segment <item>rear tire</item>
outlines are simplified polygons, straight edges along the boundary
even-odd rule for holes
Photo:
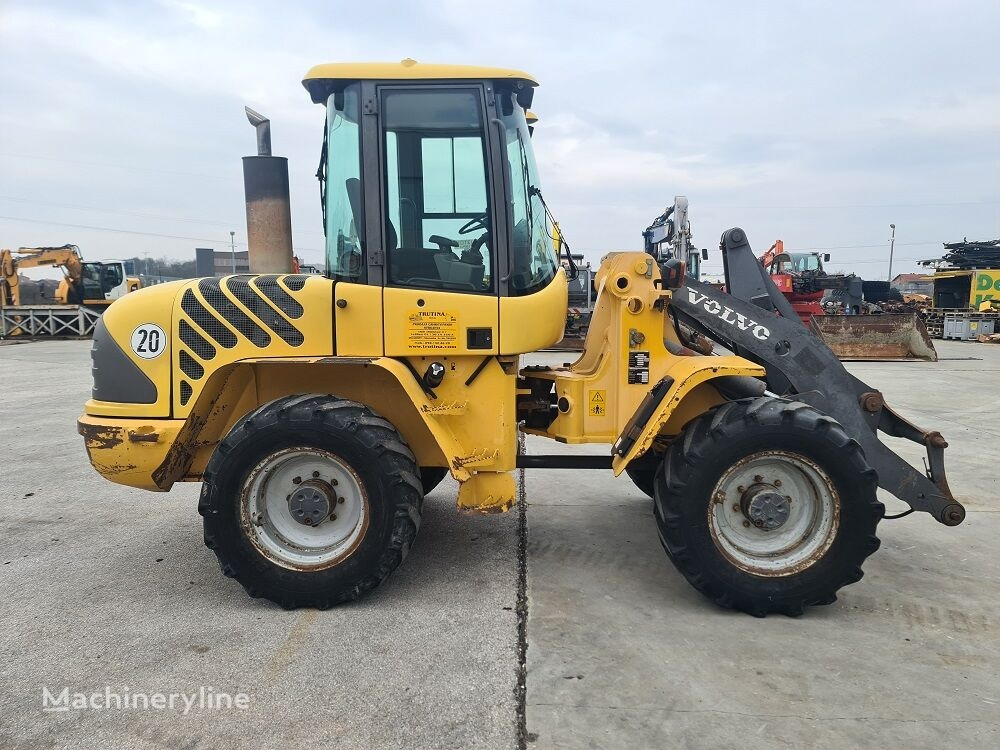
[[[761,617],[773,612],[799,616],[806,606],[833,603],[840,588],[862,579],[862,562],[880,546],[875,530],[885,508],[876,498],[877,477],[860,448],[839,423],[803,403],[765,397],[729,402],[693,421],[671,445],[655,483],[655,514],[664,550],[687,580],[714,603]]]
[[[435,489],[450,471],[445,467],[440,467],[428,466],[419,468],[420,476],[424,497]]]
[[[377,586],[405,559],[419,527],[422,495],[419,471],[413,455],[396,428],[362,404],[332,396],[288,396],[266,404],[240,421],[219,445],[205,471],[199,509],[204,521],[205,544],[216,553],[223,573],[236,579],[251,596],[268,598],[286,608],[313,607],[322,609],[360,597]]]

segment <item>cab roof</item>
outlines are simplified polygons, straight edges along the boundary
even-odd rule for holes
[[[336,83],[363,80],[461,80],[466,79],[507,80],[524,84],[533,87],[539,84],[530,74],[518,70],[478,66],[423,63],[407,58],[397,63],[376,62],[364,63],[327,63],[314,66],[304,75],[303,84],[315,103],[323,102],[331,92],[340,88]]]

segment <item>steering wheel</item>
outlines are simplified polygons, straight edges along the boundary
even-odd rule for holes
[[[461,235],[467,234],[479,230],[488,230],[488,214],[483,214],[480,216],[475,217],[464,224],[457,232]]]
[[[338,269],[340,274],[355,278],[360,275],[361,267],[361,254],[357,249],[350,248],[341,251],[338,257]]]

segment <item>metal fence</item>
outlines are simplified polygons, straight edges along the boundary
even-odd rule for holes
[[[18,336],[35,337],[88,337],[92,335],[97,322],[103,311],[103,307],[91,308],[75,305],[23,305],[0,307],[0,339]]]

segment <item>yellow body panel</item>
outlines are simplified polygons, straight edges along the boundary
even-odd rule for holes
[[[512,474],[508,472],[479,472],[460,485],[457,503],[460,510],[488,513],[505,512],[511,508],[516,503],[516,484]]]
[[[472,379],[484,356],[435,357],[446,367],[446,376],[432,397],[425,392],[402,361],[385,357],[372,359],[331,357],[255,358],[224,366],[206,377],[197,401],[193,401],[186,418],[162,420],[108,418],[86,414],[79,423],[92,464],[107,480],[147,489],[167,490],[176,481],[198,481],[217,445],[241,416],[282,396],[303,393],[327,393],[364,403],[394,424],[407,442],[421,466],[446,466],[458,481],[467,482],[481,472],[490,476],[473,483],[463,494],[463,507],[487,511],[508,508],[514,496],[506,491],[513,481],[497,478],[516,468],[516,363],[511,360],[502,364],[494,357]],[[420,371],[432,360],[416,356],[409,361]],[[143,437],[130,439],[132,431]]]
[[[666,311],[672,292],[659,287],[660,273],[650,256],[643,253],[614,253],[605,258],[597,275],[598,297],[582,355],[572,366],[531,373],[534,378],[553,381],[560,406],[557,416],[545,430],[527,430],[568,444],[615,442],[652,386],[667,376],[675,381],[664,403],[670,404],[650,438],[644,448],[665,428],[679,432],[685,422],[724,400],[713,388],[696,388],[716,377],[732,375],[761,377],[765,369],[740,357],[681,356],[670,353],[667,343],[679,349],[680,344]],[[633,450],[616,469],[618,473],[639,451]],[[694,398],[693,408],[688,404],[688,394]]]
[[[231,277],[152,287],[118,302],[107,313],[110,332],[121,345],[140,322],[156,322],[170,334],[169,355],[136,362],[156,384],[161,400],[155,405],[121,405],[90,401],[80,425],[92,463],[107,479],[140,488],[166,490],[176,481],[199,480],[218,443],[242,416],[278,398],[293,394],[326,393],[366,404],[398,428],[421,466],[445,466],[460,483],[459,508],[487,512],[507,510],[516,499],[511,471],[516,467],[518,355],[559,340],[566,303],[566,278],[561,270],[547,288],[526,297],[510,298],[424,290],[366,287],[315,277]],[[568,443],[614,443],[653,384],[664,377],[672,378],[672,387],[630,451],[614,460],[616,473],[658,439],[678,434],[683,425],[723,399],[711,385],[713,378],[729,375],[763,376],[762,368],[738,357],[677,356],[669,350],[680,345],[666,313],[670,292],[659,287],[659,268],[642,252],[608,255],[597,275],[600,292],[584,354],[570,367],[520,373],[530,380],[551,380],[561,408],[547,429],[528,430]],[[468,327],[492,327],[493,350],[467,350]],[[419,379],[433,361],[443,364],[446,376],[431,391]],[[191,339],[190,331],[213,343],[211,357]],[[254,327],[270,331],[267,345],[255,339]],[[289,325],[302,336],[298,344],[287,341]],[[422,313],[439,322],[420,330]],[[227,347],[218,343],[228,335],[235,343]],[[173,392],[172,412],[164,394]],[[333,353],[335,324],[338,353]],[[201,370],[193,378],[192,361]]]
[[[177,295],[174,305],[175,329],[183,320],[214,347],[215,353],[210,359],[201,356],[195,348],[184,344],[175,336],[173,342],[173,416],[180,419],[187,416],[211,372],[232,363],[263,356],[270,358],[333,356],[333,281],[319,276],[278,277],[279,292],[294,302],[283,309],[263,294],[261,279],[274,277],[230,277],[192,282]],[[263,323],[260,316],[272,314],[301,336],[300,343],[289,342],[273,327]],[[235,285],[248,279],[254,293],[255,304],[268,306],[255,312],[237,298]],[[235,346],[227,347],[217,341],[209,328],[220,326],[234,334]],[[181,363],[182,352],[193,359],[205,374],[200,377],[193,376],[197,369],[186,372]],[[190,295],[207,316],[189,313],[185,309],[185,295]],[[254,338],[245,321],[250,321],[254,329],[265,334],[267,339]],[[289,278],[305,279],[301,288],[291,288]],[[223,310],[215,307],[210,300],[221,293],[225,299],[217,302]]]
[[[698,387],[714,378],[726,376],[764,376],[764,369],[755,365],[747,366],[747,361],[737,356],[711,357],[711,366],[706,368],[705,357],[677,357],[674,365],[665,370],[665,375],[674,381],[655,412],[643,427],[641,435],[626,453],[614,455],[612,465],[615,476],[620,475],[630,461],[646,452],[658,437],[672,438],[679,434],[687,422],[724,401],[716,392],[714,403],[699,403],[697,408],[688,408],[679,419],[679,412],[685,406],[690,406]],[[701,390],[700,395],[703,399],[710,396],[710,391]]]
[[[381,356],[384,352],[382,329],[383,323],[382,297],[383,291],[381,287],[351,283],[340,281],[335,285],[336,311],[336,347],[338,356]]]
[[[450,355],[470,354],[481,356],[497,352],[499,313],[497,296],[405,288],[386,287],[383,294],[385,352],[387,356],[401,356],[431,354]],[[469,328],[488,328],[492,331],[490,348],[468,349],[468,332]]]
[[[111,336],[125,355],[141,369],[157,388],[157,400],[152,404],[143,404],[108,402],[89,400],[84,408],[87,414],[117,417],[165,418],[170,416],[171,401],[172,336],[170,335],[174,300],[177,294],[188,282],[178,281],[143,288],[124,297],[109,305],[102,315],[103,322]],[[132,350],[130,343],[133,331],[141,324],[157,324],[167,335],[167,339],[171,344],[155,359],[142,359]]]
[[[499,352],[506,355],[527,353],[548,347],[560,341],[564,333],[566,312],[568,301],[568,287],[565,272],[560,268],[553,280],[541,290],[533,294],[519,297],[500,298],[500,333]]]
[[[85,415],[78,420],[78,432],[83,436],[91,463],[104,478],[116,483],[153,491],[166,490],[170,487],[159,487],[153,477],[158,467],[162,465],[183,424],[181,420],[125,419]]]
[[[304,75],[303,83],[313,80],[445,80],[477,79],[496,80],[509,79],[525,81],[535,86],[538,82],[529,74],[519,70],[479,66],[420,63],[408,58],[398,62],[343,63],[320,64],[313,67]]]

